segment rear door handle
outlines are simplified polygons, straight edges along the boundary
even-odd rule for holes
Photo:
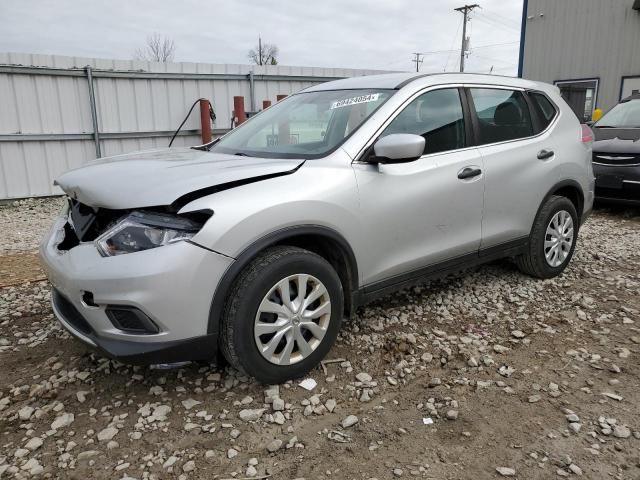
[[[477,168],[476,168],[467,167],[458,172],[458,179],[467,179],[472,178],[478,176],[482,173],[481,169]]]
[[[545,160],[550,158],[554,155],[554,151],[550,150],[546,150],[542,149],[544,150],[539,151],[537,155],[537,158],[541,160]]]

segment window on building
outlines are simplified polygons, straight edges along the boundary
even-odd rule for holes
[[[465,134],[464,117],[458,89],[450,88],[429,91],[412,101],[385,129],[382,136],[398,133],[407,133],[419,135],[425,138],[425,149],[424,154],[443,152],[465,147]]]
[[[592,120],[592,114],[594,109],[597,96],[598,86],[598,79],[588,79],[586,80],[581,80],[555,81],[555,85],[559,87],[562,97],[569,105],[578,117],[581,122],[587,122]]]
[[[631,95],[640,94],[640,75],[635,76],[627,76],[622,78],[622,82],[620,96],[620,100],[621,100]]]
[[[546,129],[556,116],[556,108],[544,94],[530,91],[529,96],[532,101],[534,106],[537,110],[541,124],[539,130],[542,131]]]
[[[480,144],[486,144],[528,137],[534,134],[531,118],[524,95],[519,91],[505,89],[471,88],[470,92],[477,115],[480,137]]]

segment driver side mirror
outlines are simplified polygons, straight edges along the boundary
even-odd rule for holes
[[[421,136],[413,134],[391,134],[379,139],[374,145],[374,155],[373,162],[382,163],[398,163],[414,161],[422,156],[425,149],[425,139]]]

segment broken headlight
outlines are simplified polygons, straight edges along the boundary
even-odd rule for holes
[[[135,211],[119,221],[96,239],[95,243],[102,256],[112,256],[146,250],[189,239],[200,229],[201,224],[187,218],[166,214]]]

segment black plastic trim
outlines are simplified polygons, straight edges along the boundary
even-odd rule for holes
[[[476,144],[476,137],[474,129],[470,104],[466,89],[463,86],[458,88],[459,97],[461,104],[463,112],[464,125],[465,131],[465,148],[477,145]]]
[[[529,116],[532,126],[534,132],[541,132],[545,129],[541,127],[543,123],[540,117],[540,113],[537,106],[538,105],[534,105],[534,100],[528,95],[529,91],[522,92],[529,111]],[[553,122],[553,118],[552,121],[548,123],[550,124]],[[556,112],[557,115],[557,109]]]
[[[468,87],[463,87],[465,94],[465,100],[466,100],[470,118],[469,124],[471,125],[473,141],[472,146],[481,146],[480,137],[480,130],[478,117],[474,102],[473,102],[471,94]]]
[[[161,342],[134,342],[92,337],[90,338],[97,343],[97,347],[88,346],[103,355],[128,364],[141,365],[210,360],[215,358],[217,353],[217,337],[213,335],[204,335],[184,340]]]
[[[336,231],[320,225],[300,225],[279,230],[266,235],[243,250],[241,254],[237,256],[236,261],[229,266],[219,282],[213,297],[210,309],[207,332],[209,334],[217,335],[219,330],[219,324],[222,317],[226,300],[233,283],[245,266],[261,251],[270,246],[281,242],[287,239],[302,235],[314,235],[326,237],[339,243],[347,257],[347,266],[351,283],[352,305],[354,305],[354,295],[358,288],[359,284],[358,268],[355,254],[346,239]]]
[[[613,197],[599,196],[596,191],[595,199],[598,203],[615,205],[636,207],[640,207],[640,199],[636,199],[620,198]]]

